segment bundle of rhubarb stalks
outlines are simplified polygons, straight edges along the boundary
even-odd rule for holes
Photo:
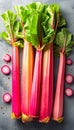
[[[30,4],[25,6],[15,6],[14,8],[16,12],[17,13],[13,13],[13,12],[9,10],[5,12],[1,15],[5,26],[6,30],[0,34],[0,38],[2,38],[8,43],[12,45],[12,112],[11,117],[14,119],[21,119],[23,123],[31,121],[35,119],[40,122],[45,123],[47,123],[52,119],[58,122],[62,122],[63,118],[63,112],[64,90],[64,86],[65,64],[65,59],[68,55],[72,49],[72,46],[74,43],[72,40],[72,34],[68,31],[66,26],[66,22],[62,15],[60,10],[60,6],[57,4],[43,4],[39,2],[34,2]],[[55,95],[53,94],[54,88],[53,86],[54,82],[54,72],[53,68],[56,69],[54,63],[54,59],[53,55],[56,54],[60,57],[59,60],[59,64],[57,78]],[[19,48],[23,48],[23,56],[21,57],[22,61],[22,73],[20,73],[20,55]]]

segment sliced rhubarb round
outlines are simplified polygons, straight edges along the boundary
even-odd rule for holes
[[[3,60],[6,62],[10,62],[11,60],[11,56],[9,54],[5,54],[7,55],[4,55]]]
[[[11,99],[11,94],[9,93],[4,93],[3,96],[3,101],[6,103],[10,103]]]
[[[70,88],[66,88],[65,91],[66,96],[70,97],[71,96],[73,95],[73,90]]]
[[[1,70],[3,74],[7,75],[10,74],[11,71],[9,66],[5,65],[3,66],[2,66]]]
[[[66,81],[66,83],[71,84],[73,82],[73,78],[72,74],[67,74],[65,79]]]
[[[71,65],[73,62],[70,58],[66,60],[66,64],[69,65]]]

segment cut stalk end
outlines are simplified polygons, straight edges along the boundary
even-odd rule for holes
[[[29,122],[33,120],[33,118],[24,114],[22,114],[22,122],[24,123]]]
[[[57,122],[60,123],[62,123],[64,118],[64,117],[57,118],[53,117],[52,119]]]
[[[45,117],[47,118],[41,119],[38,121],[41,123],[48,123],[50,121],[50,117]]]
[[[20,116],[16,116],[14,113],[14,111],[11,115],[11,119],[20,119],[22,117]]]

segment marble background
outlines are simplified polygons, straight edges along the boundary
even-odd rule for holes
[[[74,130],[74,96],[71,98],[67,98],[69,97],[64,96],[64,120],[62,124],[59,124],[53,121],[47,124],[39,124],[39,123],[34,121],[30,123],[22,124],[21,121],[15,120],[11,120],[11,116],[10,118],[11,112],[11,104],[5,104],[2,99],[2,96],[4,92],[10,92],[11,94],[11,74],[8,76],[3,75],[0,70],[0,130]],[[44,3],[59,3],[61,8],[61,11],[64,17],[66,18],[67,22],[67,26],[70,32],[74,35],[74,0],[38,0],[40,1]],[[24,5],[32,2],[37,0],[0,0],[0,14],[9,9],[13,10],[13,6],[16,5]],[[5,55],[3,54],[9,53],[11,56],[12,51],[11,46],[10,46],[4,42],[5,41],[0,40],[0,67],[6,63],[2,60],[2,57]],[[66,73],[70,73],[74,75],[74,48],[73,50],[69,57],[71,57],[73,60],[73,65],[69,67],[67,65],[66,69]],[[58,62],[58,58],[55,58],[55,78],[57,74]],[[1,33],[4,29],[4,26],[2,22],[2,20],[0,17],[0,31]],[[70,86],[66,84],[65,83],[65,87],[71,87],[74,91],[74,83]],[[12,68],[11,66],[11,62],[7,64]],[[55,81],[54,83],[54,88],[55,86]],[[56,82],[56,77],[55,80]]]

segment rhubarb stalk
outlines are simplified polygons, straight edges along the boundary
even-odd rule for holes
[[[53,28],[55,32],[53,36],[51,37],[51,41],[47,43],[49,44],[44,48],[43,55],[43,64],[42,69],[43,67],[42,72],[42,81],[41,85],[42,89],[41,88],[42,92],[41,90],[41,96],[40,111],[39,118],[39,122],[48,123],[51,117],[53,104],[53,43],[56,33],[59,20],[59,5],[55,4],[51,4],[53,5],[49,5],[48,8],[47,8],[51,16],[50,20],[50,24],[52,28]],[[56,23],[55,19],[57,15],[57,21]],[[58,7],[58,11],[57,9]]]
[[[28,10],[26,10],[25,7],[19,6],[15,6],[15,9],[17,13],[17,15],[20,21],[21,27],[22,25],[22,31],[23,29],[21,36],[23,37],[24,41],[23,57],[22,64],[22,69],[21,84],[21,105],[22,121],[24,123],[32,120],[32,117],[31,119],[29,115],[30,99],[31,94],[32,80],[33,76],[34,60],[34,53],[32,45],[29,40],[29,43],[26,38],[26,28],[25,26],[28,20],[29,20],[28,16],[29,18],[29,13],[27,17],[27,13],[30,11]],[[30,25],[30,20],[29,23]],[[28,24],[27,26],[29,26]],[[31,18],[30,19],[31,21]]]
[[[57,78],[56,89],[54,102],[53,113],[53,120],[54,120],[60,123],[63,121],[63,108],[64,94],[64,82],[65,68],[65,59],[66,55],[68,55],[72,49],[72,45],[73,43],[72,38],[72,34],[68,32],[69,31],[65,28],[62,28],[61,31],[58,32],[55,39],[56,51],[59,55],[60,53],[60,58],[58,72]]]
[[[19,32],[20,28],[20,25],[18,21],[16,20],[17,16],[11,11],[6,11],[6,12],[2,14],[2,17],[6,28],[6,32],[2,32],[0,35],[1,39],[2,38],[8,43],[12,45],[12,113],[11,117],[14,118],[20,118],[21,114],[21,109],[20,96],[21,98],[20,93],[20,66],[19,61],[20,63],[19,58],[19,50],[18,46],[21,46],[22,45],[20,40],[18,40],[18,36],[20,31]]]
[[[23,122],[31,121],[33,119],[29,117],[29,109],[30,101],[31,91],[32,83],[33,73],[34,59],[34,54],[32,46],[29,42],[25,41],[24,46],[23,55],[22,70],[21,85],[21,105],[22,119]]]
[[[63,104],[64,90],[64,81],[65,67],[65,54],[61,52],[60,53],[60,58],[58,72],[57,80],[56,87],[56,91],[54,103],[53,114],[53,119],[59,121],[57,122],[61,122],[63,119],[62,115],[63,117],[62,113],[63,115]]]
[[[20,100],[20,67],[19,54],[19,48],[14,46],[12,46],[12,118],[16,118],[15,117],[19,118],[21,114],[21,108],[20,105],[21,107],[20,103],[21,105]]]
[[[34,69],[33,80],[31,94],[30,107],[30,116],[33,117],[38,117],[39,112],[40,98],[40,91],[41,87],[40,89],[41,79],[41,71],[42,57],[42,50],[38,50],[36,51],[35,62]]]
[[[53,106],[49,106],[49,103],[52,104],[52,100],[51,103],[49,99],[53,100],[52,99],[52,97],[50,97],[53,95],[53,89],[52,89],[51,96],[49,95],[50,90],[51,91],[49,87],[50,81],[52,86],[53,84],[53,80],[52,82],[53,77],[52,73],[53,75],[53,57],[52,59],[53,52],[50,52],[54,49],[52,49],[53,45],[52,44],[46,47],[45,48],[43,54],[43,61],[42,65],[43,63],[42,76],[42,85],[41,83],[42,87],[41,90],[42,88],[41,98],[40,109],[39,122],[41,122],[45,123],[49,122],[50,118],[49,114],[50,116],[50,110],[51,112],[50,108]],[[51,75],[51,81],[50,78],[50,73]],[[50,48],[50,49],[47,48],[51,47]]]

